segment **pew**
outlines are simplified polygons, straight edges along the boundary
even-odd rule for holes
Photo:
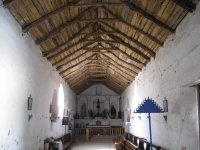
[[[139,137],[129,133],[125,133],[125,136],[119,136],[118,139],[115,139],[115,146],[116,150],[150,150],[150,144],[146,139],[142,138]],[[165,149],[161,147],[157,145],[153,144],[152,143],[153,150],[161,150],[163,149],[163,150]]]

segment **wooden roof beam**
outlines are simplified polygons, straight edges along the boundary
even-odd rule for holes
[[[74,39],[78,37],[78,35],[79,37],[81,33],[87,29],[93,24],[91,23],[89,23],[82,28],[76,33],[75,33],[70,37],[67,39],[68,40],[64,42],[59,45],[60,46],[67,44],[73,40]],[[39,39],[35,41],[36,45],[37,43],[38,45],[43,43],[51,38],[51,35],[49,39],[49,37]]]
[[[72,88],[77,88],[75,87],[79,86],[84,82],[89,81],[90,77],[89,79],[89,76],[86,77],[81,79],[72,85],[69,86]]]
[[[55,66],[63,63],[67,60],[72,56],[75,55],[75,54],[80,52],[80,50],[84,51],[84,47],[85,49],[86,47],[91,45],[92,44],[94,43],[86,43],[84,46],[77,49],[68,55],[58,61],[53,63],[52,65]]]
[[[86,51],[84,52],[72,59],[56,67],[57,70],[61,69],[61,68],[70,63],[78,59],[84,55],[88,53],[88,51]]]
[[[120,92],[124,90],[126,87],[122,86],[115,82],[109,80],[113,80],[109,78],[108,78],[106,82],[108,86],[109,85],[110,85],[116,88],[116,89],[120,89]]]
[[[86,71],[88,74],[88,70],[85,66],[83,69],[79,70],[80,71],[75,74],[77,75],[70,77],[72,78],[65,79],[65,80],[70,82],[74,80],[78,80],[76,79],[81,77],[80,76],[84,75]]]
[[[137,63],[138,64],[139,64],[143,66],[147,65],[146,64],[135,58],[129,55],[118,47],[113,44],[109,43],[107,44],[114,48],[118,50],[119,52],[127,57],[131,60]]]
[[[131,80],[135,77],[133,77],[128,74],[125,74],[127,73],[120,71],[122,70],[116,69],[118,68],[113,66],[115,65],[110,65],[108,69],[109,72],[109,69],[113,71],[117,74],[121,74],[119,75],[121,76],[127,81],[133,81]],[[127,76],[129,77],[126,77]]]
[[[117,86],[110,85],[106,82],[101,83],[104,85],[115,92],[119,95],[120,95],[123,90],[118,88],[115,87]]]
[[[91,61],[90,61],[86,63],[85,64],[78,68],[73,71],[72,71],[67,74],[61,77],[69,79],[71,76],[74,76],[74,74],[78,73],[76,72],[83,68],[86,67],[84,66],[88,64],[92,62]]]
[[[142,52],[137,49],[136,48],[132,46],[128,43],[124,41],[120,38],[114,35],[109,34],[108,36],[112,39],[118,41],[119,43],[120,44],[121,44],[131,50],[136,54],[140,56],[148,61],[150,61],[150,58]]]
[[[29,24],[28,24],[22,28],[23,32],[27,32],[32,28],[38,25],[44,21],[61,12],[65,10],[69,4],[76,4],[82,0],[74,0],[73,2],[69,2],[65,5],[53,11],[46,14],[34,21]],[[77,16],[71,20],[72,21],[73,19],[77,19],[81,17],[82,16]],[[88,9],[86,9],[81,13],[88,11]]]
[[[112,54],[112,56],[113,56],[120,61],[126,64],[127,65],[132,67],[139,71],[143,70],[139,67],[131,63],[127,62],[126,61],[122,59],[114,53],[112,51],[108,54]]]
[[[71,66],[64,70],[59,73],[59,74],[63,74],[69,70],[84,62],[89,58],[91,58],[95,56],[97,54],[94,54],[80,61],[76,64]]]
[[[76,80],[69,81],[70,85],[74,86],[75,85],[76,85],[80,83],[86,79],[89,79],[90,77],[90,76],[86,70],[83,75],[82,73],[82,76],[78,79],[74,79]]]
[[[62,47],[58,47],[57,49],[57,46],[55,50],[54,48],[54,51],[51,51],[44,54],[44,56],[47,56],[47,59],[50,60],[54,58],[67,51],[71,49],[79,44],[86,42],[85,40],[88,40],[86,39],[93,35],[93,33],[90,33],[88,34],[83,38],[81,39],[77,42],[72,44],[66,48],[62,50],[61,49],[58,53],[57,51]]]
[[[140,47],[146,51],[153,57],[155,57],[155,52],[143,44],[137,40],[134,39],[134,38],[127,36],[128,35],[124,33],[112,26],[107,23],[103,22],[101,23],[103,24],[110,28],[118,34],[121,35],[130,41],[135,43],[136,45]]]
[[[127,71],[135,75],[139,74],[138,73],[131,69],[123,65],[122,65],[116,61],[111,58],[112,57],[105,55],[107,54],[102,54],[107,58],[109,58],[112,62],[116,64],[122,68],[123,68]]]
[[[145,36],[157,44],[161,46],[164,44],[164,43],[160,41],[148,33],[139,28],[135,26],[130,23],[129,23],[126,21],[120,16],[116,14],[115,14],[109,9],[103,6],[101,7],[107,12],[114,17],[119,18],[120,18],[120,22],[121,22],[130,28]]]
[[[101,53],[103,56],[111,60],[113,63],[112,63],[114,66],[116,65],[113,64],[114,62],[116,64],[125,70],[131,73],[132,74],[138,75],[136,74],[138,73],[134,71],[129,68],[126,67],[113,60],[113,59],[106,55],[102,53]]]
[[[108,79],[107,82],[111,82],[123,88],[125,88],[129,85],[125,84],[122,83],[118,82],[117,83],[117,79],[113,77],[110,75],[109,75],[107,79]],[[119,80],[119,79],[118,78],[118,80]]]
[[[194,10],[196,9],[196,4],[194,3],[190,0],[172,0],[173,2],[180,6],[184,9],[191,13],[195,11]]]
[[[99,21],[104,22],[115,22],[120,20],[117,18],[101,18],[85,19],[75,18],[74,20],[65,22],[65,23],[54,29],[48,33],[47,33],[41,38],[35,41],[37,42],[34,43],[39,44],[41,44],[46,41],[55,36],[62,30],[71,25],[75,23],[88,23],[101,22]]]
[[[128,1],[123,1],[121,0],[123,4],[124,3],[128,8],[129,6],[130,10],[134,11],[140,14],[147,19],[154,23],[158,26],[166,30],[167,31],[171,32],[169,33],[174,33],[175,31],[176,30],[172,28],[159,20],[152,15],[145,11],[140,8],[133,3],[131,3]]]
[[[107,69],[109,70],[108,71],[106,72],[112,76],[114,76],[118,78],[119,75],[121,81],[122,80],[123,82],[127,82],[128,83],[132,81],[133,79],[134,78],[129,79],[131,78],[128,78],[120,73],[117,72],[119,71],[117,71],[114,69],[113,69],[111,67]],[[111,70],[112,70],[114,70],[115,73],[114,74],[110,72],[112,71]],[[110,71],[109,69],[111,69]]]

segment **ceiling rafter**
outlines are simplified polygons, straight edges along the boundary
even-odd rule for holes
[[[116,64],[124,69],[132,74],[137,75],[137,72],[134,71],[129,68],[126,67],[120,64],[114,60],[110,57],[102,53],[100,54],[109,59]]]
[[[86,64],[84,65],[82,65],[82,66],[78,68],[73,71],[72,71],[67,74],[66,74],[63,76],[62,77],[66,80],[70,78],[70,76],[74,76],[72,75],[76,74],[76,72],[83,68],[84,66],[85,68],[85,65],[86,65],[90,63],[93,61],[88,61],[90,62],[84,63]]]
[[[135,71],[129,68],[124,65],[121,64],[114,60],[109,56],[105,54],[101,54],[104,56],[109,59],[113,62],[112,65],[114,63],[118,65],[119,67],[123,68],[127,71],[135,75],[135,77],[138,73]]]
[[[81,36],[79,35],[93,24],[91,23],[89,23],[83,27],[77,32],[72,35],[72,36],[67,39],[68,40],[56,46],[57,47],[59,47],[63,45],[67,44],[71,41],[79,36]],[[43,39],[39,39],[34,42],[37,44],[41,44],[48,40],[50,38],[43,38],[45,39],[41,38]],[[48,51],[53,51],[53,49],[52,49]]]
[[[108,78],[106,82],[108,84],[114,87],[116,87],[121,90],[124,89],[126,88],[120,84],[116,83],[118,82],[112,81],[111,80],[113,79]]]
[[[74,76],[68,79],[65,79],[69,82],[70,82],[74,80],[77,80],[77,78],[81,78],[79,77],[86,74],[84,73],[89,71],[88,70],[85,66],[84,68],[79,70],[79,72],[75,75],[77,76]]]
[[[85,37],[81,39],[77,42],[72,44],[66,48],[62,50],[61,50],[58,52],[57,51],[62,48],[58,48],[53,51],[49,52],[48,52],[44,55],[46,56],[48,60],[50,60],[58,56],[67,51],[71,49],[79,44],[86,42],[88,42],[84,40],[88,40],[86,39],[93,35],[93,33],[88,33]],[[56,51],[57,53],[55,53]]]
[[[71,4],[75,4],[81,1],[82,0],[75,0],[72,2],[70,2],[63,6],[62,6],[59,8],[53,11],[46,14],[34,21],[29,24],[28,24],[23,27],[22,28],[23,32],[27,32],[32,28],[38,25],[44,21],[59,13],[60,13],[66,9],[67,7],[67,5]]]
[[[97,61],[102,61],[103,63],[107,65],[107,69],[111,69],[112,70],[118,74],[122,75],[122,77],[123,77],[128,81],[132,80],[133,76],[134,75],[131,75],[124,72],[126,71],[123,71],[123,70],[119,68],[120,67],[114,64],[116,63],[114,63],[102,58],[103,57],[99,57],[99,60]],[[125,77],[127,76],[130,78]]]
[[[69,80],[70,86],[80,85],[79,84],[86,80],[91,78],[88,72],[86,70],[81,78],[78,79],[80,80],[76,80],[70,81]]]
[[[78,59],[84,55],[88,53],[88,51],[86,51],[84,52],[72,59],[56,67],[57,70],[61,69],[61,68],[70,63]]]
[[[117,82],[115,77],[111,76],[109,76],[108,75],[107,82],[111,82],[125,89],[127,85],[128,84],[123,84],[119,82]],[[114,79],[114,80],[113,81],[113,79]]]
[[[196,4],[194,3],[190,0],[172,0],[172,1],[184,9],[191,13],[196,9]]]
[[[162,28],[171,33],[174,33],[175,31],[176,30],[166,24],[162,22],[156,18],[152,15],[145,11],[140,8],[133,3],[131,3],[128,1],[123,1],[121,0],[122,2],[123,3],[131,10],[138,13],[147,19],[154,23],[158,26]]]
[[[139,28],[134,25],[133,25],[130,23],[129,23],[123,19],[123,18],[118,15],[113,13],[110,9],[107,8],[102,6],[103,9],[107,12],[114,17],[120,18],[120,22],[121,22],[129,27],[134,30],[147,37],[153,41],[157,44],[161,46],[163,45],[163,42],[160,41],[148,33]]]
[[[150,61],[150,58],[142,52],[134,47],[132,46],[128,43],[124,41],[120,38],[114,35],[110,34],[107,35],[110,37],[110,38],[119,42],[119,44],[121,44],[126,47],[132,51],[136,54],[140,56],[148,61]]]
[[[119,80],[120,79],[120,82],[130,83],[132,80],[130,80],[130,79],[128,80],[128,79],[124,78],[124,76],[122,76],[121,74],[117,74],[118,75],[110,73],[110,71],[108,71],[108,73],[106,74],[111,75],[112,77],[116,77],[115,79],[118,79]],[[118,78],[117,78],[118,77]],[[120,78],[119,78],[120,77]]]
[[[115,92],[120,95],[123,90],[119,88],[117,88],[117,87],[112,85],[112,86],[105,82],[103,82],[103,86],[104,85],[109,88]]]
[[[155,52],[143,44],[137,40],[133,38],[128,36],[128,35],[124,33],[112,26],[107,23],[103,22],[100,22],[103,24],[107,26],[117,33],[117,34],[121,35],[130,41],[135,43],[136,45],[140,47],[146,51],[153,57],[155,57]]]
[[[133,57],[129,55],[121,49],[113,44],[109,43],[107,44],[111,46],[111,47],[116,48],[119,52],[127,57],[131,60],[137,63],[137,64],[141,64],[139,65],[145,66],[146,64]]]
[[[84,50],[86,47],[91,45],[92,44],[94,43],[86,43],[85,45],[75,50],[71,53],[68,55],[64,56],[64,58],[63,58],[58,61],[53,63],[52,65],[55,66],[65,62],[67,60],[72,56],[80,52],[80,51],[84,51]]]
[[[120,20],[117,18],[93,18],[91,19],[75,19],[71,21],[69,21],[61,25],[57,28],[56,28],[49,32],[41,38],[37,40],[36,39],[36,44],[41,44],[46,41],[50,39],[51,38],[52,38],[58,34],[60,34],[58,33],[71,25],[75,23],[82,23],[80,22],[88,23],[101,22],[99,21],[104,22],[115,22]],[[82,15],[81,17],[83,17]]]
[[[125,72],[123,72],[115,67],[114,65],[111,64],[109,67],[109,69],[113,70],[115,73],[120,74],[124,79],[126,79],[127,81],[131,81],[133,79],[133,76],[131,76],[129,74],[126,74]],[[125,77],[128,76],[128,77]],[[130,77],[128,78],[128,77]]]
[[[113,7],[114,6],[123,6],[126,4],[122,3],[118,2],[118,3],[105,2],[91,3],[86,3],[78,4],[78,3],[80,0],[76,3],[72,3],[70,2],[65,5],[66,6],[61,6],[61,9],[73,8],[86,7],[90,7],[94,6],[97,7],[104,6],[108,6],[108,5]],[[191,13],[195,10],[196,6],[197,5],[190,0],[171,0],[175,3],[181,7],[189,12],[191,12]],[[15,0],[4,0],[3,3],[4,6],[9,6],[7,5],[13,4],[11,3],[17,1]]]
[[[69,86],[72,88],[76,88],[76,87],[81,85],[85,82],[90,80],[89,76],[86,77],[81,79],[72,85]]]
[[[122,59],[113,52],[111,50],[109,54],[113,54],[111,55],[113,56],[117,59],[126,64],[129,66],[130,66],[136,69],[136,70],[141,71],[142,69],[141,68],[137,66]]]
[[[95,54],[90,55],[92,56],[87,57],[84,59],[80,61],[74,65],[71,66],[60,72],[59,74],[63,74],[69,70],[75,67],[83,62],[84,62],[89,58],[91,58],[97,55]]]
[[[117,86],[117,85],[110,82],[105,82],[102,84],[104,84],[108,87],[112,89],[114,91],[120,94],[121,94],[121,93],[124,89],[124,88]]]

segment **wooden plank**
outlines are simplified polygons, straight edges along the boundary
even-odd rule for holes
[[[79,48],[75,50],[71,53],[58,61],[52,64],[53,66],[58,65],[65,62],[67,60],[72,56],[80,52],[81,49],[83,52],[86,47],[91,45],[93,43],[86,43],[84,46]]]
[[[142,57],[148,61],[150,61],[150,58],[146,55],[134,47],[132,46],[128,43],[124,41],[120,38],[114,35],[109,34],[108,36],[112,39],[118,41],[119,43],[120,44],[121,44],[128,48],[138,55]]]
[[[86,64],[78,68],[73,71],[69,72],[63,76],[61,77],[66,78],[67,78],[67,79],[71,77],[69,76],[74,76],[74,74],[75,74],[81,69],[83,68],[88,64],[92,62],[90,61],[86,63],[84,63]]]
[[[111,47],[116,48],[119,52],[127,57],[131,60],[143,66],[147,65],[146,64],[135,58],[129,55],[125,52],[116,46],[112,44],[109,44]]]
[[[121,22],[126,25],[132,29],[145,36],[157,44],[161,46],[164,44],[164,43],[160,41],[151,35],[149,33],[145,32],[137,27],[133,25],[130,23],[129,23],[123,19],[123,18],[116,14],[115,14],[109,9],[105,7],[102,7],[104,10],[105,11],[107,12],[114,17],[119,18],[120,18],[120,22]]]
[[[136,75],[137,75],[137,72],[134,71],[129,68],[128,68],[125,66],[120,64],[116,61],[114,60],[110,57],[102,53],[101,52],[102,55],[108,59],[109,59],[115,63],[119,66],[127,71],[132,73]]]
[[[74,43],[66,48],[58,52],[57,52],[58,48],[54,49],[54,51],[52,51],[45,53],[44,57],[45,56],[47,56],[47,59],[50,60],[56,57],[65,52],[78,45],[79,44],[86,42],[85,40],[91,36],[92,36],[92,33],[88,34],[83,38],[77,42],[75,43]],[[55,53],[56,51],[57,53]]]
[[[42,38],[38,39],[37,39],[35,43],[37,44],[41,44],[51,38],[57,35],[59,32],[67,27],[68,27],[73,24],[76,23],[86,23],[101,22],[99,21],[104,22],[115,22],[120,20],[117,18],[101,18],[85,19],[80,19],[80,15],[79,18],[72,19],[72,21],[68,21],[61,25],[57,28],[53,29],[51,32],[47,33]]]
[[[91,58],[95,56],[97,54],[94,54],[80,61],[76,64],[71,66],[64,70],[59,73],[60,74],[62,75],[63,74],[69,70],[84,62],[89,58]]]
[[[196,9],[196,4],[194,3],[190,0],[172,0],[172,1],[186,10],[191,13],[195,11],[194,10]]]
[[[175,31],[176,30],[172,28],[159,20],[152,15],[145,11],[140,8],[133,3],[131,3],[127,1],[123,1],[123,3],[131,9],[131,10],[136,12],[140,14],[147,19],[151,21],[160,27],[166,30],[167,31],[171,32],[169,33],[174,33]]]
[[[82,28],[76,33],[75,33],[70,37],[69,37],[67,41],[59,45],[63,45],[62,44],[64,45],[68,43],[77,37],[80,36],[81,32],[83,32],[84,31],[92,25],[93,24],[89,23]],[[48,40],[50,40],[48,39],[52,37],[51,36],[49,33],[50,36],[48,36],[44,38],[39,39],[34,42],[38,45],[39,45],[43,43]]]
[[[57,70],[61,69],[61,68],[70,63],[78,59],[84,55],[88,53],[88,51],[86,51],[84,52],[72,59],[56,67]]]
[[[117,33],[123,36],[130,41],[135,43],[137,45],[142,48],[146,51],[153,57],[155,57],[155,52],[143,44],[139,42],[139,41],[134,39],[134,38],[127,36],[128,35],[124,33],[112,26],[106,23],[102,23],[107,26]]]
[[[65,10],[67,6],[71,3],[71,4],[75,4],[81,1],[82,0],[74,0],[73,2],[69,2],[65,5],[53,11],[46,14],[38,19],[27,25],[23,27],[22,28],[23,32],[27,32],[32,28],[38,25],[43,22],[43,21],[48,19],[54,15],[55,15]]]

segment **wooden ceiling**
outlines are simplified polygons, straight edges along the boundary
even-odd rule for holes
[[[33,0],[4,0],[4,4],[22,27],[23,32],[29,34],[34,39],[36,44],[40,46],[43,54],[55,67],[59,73],[76,93],[79,93],[88,87],[95,83],[100,83],[104,84],[118,93],[123,92],[126,87],[130,84],[146,64],[150,61],[151,57],[155,57],[155,54],[165,41],[169,35],[174,33],[179,24],[189,12],[193,12],[195,8],[195,4],[187,0],[129,0],[127,1],[117,0]]]

